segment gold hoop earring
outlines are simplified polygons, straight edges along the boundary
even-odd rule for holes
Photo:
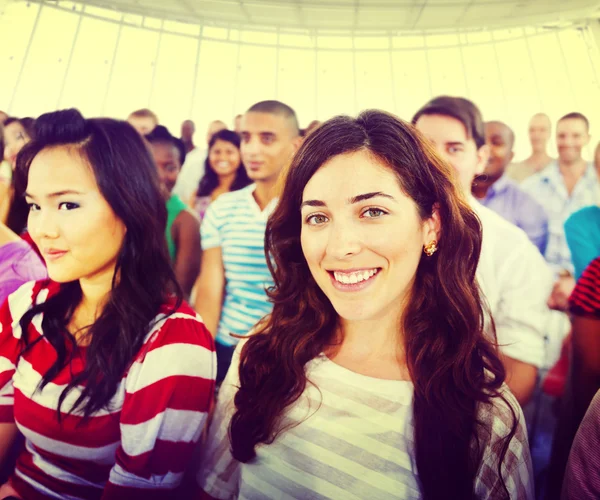
[[[438,249],[437,244],[437,240],[432,240],[431,242],[424,246],[424,253],[429,257],[431,257],[437,250]]]

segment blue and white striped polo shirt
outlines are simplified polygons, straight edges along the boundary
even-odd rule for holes
[[[246,336],[259,320],[271,312],[272,306],[266,295],[266,288],[273,285],[272,277],[268,269],[264,249],[264,238],[267,219],[275,207],[278,200],[272,200],[262,213],[253,196],[256,186],[252,184],[243,189],[222,195],[209,206],[201,225],[201,241],[203,250],[220,247],[222,252],[226,283],[225,296],[217,334],[217,341],[223,345],[236,345],[239,339],[231,337],[230,333]]]

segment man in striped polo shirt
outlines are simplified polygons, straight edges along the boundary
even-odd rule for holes
[[[255,183],[241,190],[224,194],[209,206],[201,226],[201,239],[203,252],[201,270],[197,285],[195,307],[211,333],[215,336],[218,365],[217,382],[222,381],[228,369],[235,346],[239,340],[231,335],[246,335],[261,318],[270,313],[271,309],[265,290],[273,284],[264,253],[264,237],[266,222],[276,204],[274,188],[282,169],[287,166],[301,142],[297,118],[293,109],[281,102],[272,100],[259,102],[251,107],[242,118],[241,129],[241,156],[249,177]]]

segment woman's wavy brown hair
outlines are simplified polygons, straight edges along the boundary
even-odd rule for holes
[[[414,429],[416,465],[424,499],[474,499],[474,482],[483,452],[478,435],[482,426],[477,417],[479,404],[490,404],[493,397],[503,398],[513,416],[511,431],[502,441],[498,472],[517,426],[515,412],[501,393],[505,372],[494,345],[484,334],[484,309],[475,276],[481,245],[481,228],[479,220],[457,189],[451,170],[412,126],[385,112],[370,110],[362,113],[356,119],[342,116],[331,119],[310,134],[296,155],[289,169],[279,204],[267,224],[265,248],[275,285],[269,292],[274,310],[242,348],[239,371],[240,386],[235,397],[235,410],[229,430],[233,456],[243,463],[255,458],[255,446],[261,443],[270,444],[285,428],[281,420],[287,408],[301,396],[308,382],[304,365],[334,345],[338,315],[311,275],[300,243],[301,223],[300,207],[305,186],[319,168],[334,156],[366,149],[396,173],[401,188],[416,204],[422,220],[431,216],[435,206],[441,219],[441,239],[438,251],[430,258],[423,256],[417,270],[411,297],[403,314],[403,324],[406,358],[414,389]]]

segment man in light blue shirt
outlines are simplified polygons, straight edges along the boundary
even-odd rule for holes
[[[544,255],[548,239],[548,218],[542,206],[530,195],[522,190],[516,182],[507,176],[506,170],[513,157],[514,133],[505,123],[497,121],[493,121],[485,123],[486,142],[490,151],[489,159],[483,173],[475,177],[472,187],[472,193],[479,202],[497,213],[507,220],[523,230],[538,249]]]
[[[241,119],[241,156],[248,175],[255,183],[243,189],[223,194],[209,206],[201,226],[201,241],[203,253],[200,275],[196,287],[195,308],[202,317],[206,326],[216,339],[217,366],[217,382],[221,382],[225,377],[236,345],[240,337],[249,334],[257,322],[272,310],[265,289],[273,285],[264,251],[264,237],[267,220],[277,203],[275,187],[281,172],[290,162],[301,141],[297,119],[294,111],[288,106],[278,101],[263,101],[252,106]]]
[[[579,113],[568,113],[557,122],[556,139],[559,158],[542,171],[527,179],[521,184],[522,188],[536,199],[544,208],[549,217],[549,240],[545,255],[547,261],[555,273],[557,280],[549,303],[553,308],[564,309],[568,306],[568,298],[576,283],[573,277],[574,268],[563,225],[571,215],[584,207],[600,204],[600,184],[593,164],[582,159],[582,149],[590,142],[589,123],[586,117]]]

